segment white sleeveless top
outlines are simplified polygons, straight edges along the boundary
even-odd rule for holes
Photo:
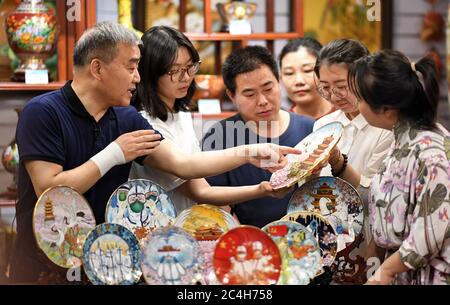
[[[172,114],[168,113],[168,120],[164,122],[158,118],[151,118],[144,110],[139,113],[151,124],[154,129],[159,131],[164,136],[165,140],[169,140],[181,151],[186,154],[192,154],[201,151],[199,142],[195,133],[192,120],[191,113],[187,112],[180,112]],[[162,186],[167,191],[169,196],[174,203],[178,214],[183,210],[190,207],[196,203],[179,191],[175,190],[180,186],[187,181],[180,178],[153,168],[147,166],[145,167],[133,162],[130,173],[129,179],[148,179]]]

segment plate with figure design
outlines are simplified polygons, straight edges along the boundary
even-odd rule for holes
[[[306,285],[319,273],[322,268],[322,259],[318,242],[304,226],[296,222],[290,221],[275,221],[263,227],[262,230],[268,234],[272,238],[279,248],[282,259],[282,268],[280,278],[277,284],[286,285]]]
[[[166,227],[157,229],[150,233],[143,246],[142,255],[141,266],[146,283],[153,285],[186,285],[195,284],[202,281],[202,264],[200,252],[200,247],[196,240],[188,233],[179,227],[171,226]]]
[[[157,184],[149,180],[143,179],[130,180],[124,183],[117,188],[110,197],[106,208],[106,212],[105,216],[106,222],[119,224],[124,226],[134,233],[140,242],[143,242],[148,234],[153,230],[157,228],[173,224],[176,216],[176,210],[172,201],[164,189]]]
[[[301,151],[301,155],[287,154],[288,162],[284,168],[273,173],[270,179],[271,186],[275,189],[290,187],[308,176],[324,161],[328,158],[331,151],[339,141],[343,133],[343,125],[338,122],[333,122],[322,127],[310,134],[297,144],[295,148]]]
[[[64,268],[75,268],[82,265],[83,245],[87,236],[95,227],[96,223],[94,215],[90,206],[86,199],[72,188],[64,186],[58,186],[52,187],[43,192],[37,201],[34,209],[33,220],[33,229],[36,240],[39,247],[54,264]]]
[[[276,284],[279,280],[281,269],[281,258],[279,250],[272,238],[259,228],[245,225],[230,230],[221,236],[216,245],[213,260],[213,265],[216,276],[219,282],[226,285],[267,285]]]
[[[222,234],[235,227],[239,226],[239,224],[231,214],[216,206],[204,204],[199,205],[195,205],[181,212],[175,220],[174,225],[182,228],[189,233],[196,239],[200,246],[204,263],[203,282],[206,284],[219,284],[216,279],[212,263],[214,250],[217,240]]]
[[[311,232],[313,237],[317,240],[319,245],[322,258],[322,265],[327,267],[332,265],[336,256],[337,252],[337,235],[332,225],[328,222],[326,218],[317,213],[305,211],[289,213],[280,220],[285,221],[293,221],[298,223],[302,225]],[[322,273],[323,269],[319,272]]]
[[[90,281],[95,285],[131,285],[138,282],[142,274],[139,264],[141,253],[139,243],[133,233],[123,226],[116,224],[104,223],[96,227],[88,236],[84,245],[83,252],[83,268]]]
[[[307,182],[294,192],[288,204],[288,214],[299,211],[309,211],[318,213],[325,217],[335,230],[338,235],[337,244],[337,251],[339,252],[352,244],[357,236],[362,232],[364,219],[362,201],[356,189],[349,183],[339,178],[331,177],[318,177]]]

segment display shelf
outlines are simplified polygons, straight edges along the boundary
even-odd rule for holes
[[[255,40],[262,40],[293,39],[300,37],[300,34],[295,32],[283,33],[276,33],[256,33],[244,35],[235,35],[227,33],[185,33],[188,37],[190,39],[194,41],[232,41]]]
[[[0,206],[1,208],[14,207],[16,206],[16,201],[11,199],[3,198],[0,197]],[[0,214],[1,216],[1,212]]]
[[[202,119],[213,120],[217,119],[218,120],[222,120],[230,117],[236,114],[236,112],[223,112],[216,114],[204,114],[197,112],[193,112],[192,115],[193,119]]]
[[[0,91],[49,91],[58,89],[64,86],[65,82],[63,81],[60,81],[56,82],[51,82],[47,84],[29,84],[14,82],[0,82]]]

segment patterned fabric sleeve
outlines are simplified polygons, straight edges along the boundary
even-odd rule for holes
[[[410,220],[410,227],[409,234],[403,242],[400,248],[401,257],[406,266],[412,269],[417,269],[429,264],[434,258],[439,257],[449,260],[450,252],[448,245],[450,237],[448,233],[449,229],[449,220],[448,213],[450,209],[449,199],[450,195],[449,171],[450,165],[446,157],[441,155],[430,155],[423,161],[419,159],[416,173],[415,188],[415,194],[409,194],[416,199],[416,204],[410,205],[413,209],[407,212],[407,216]]]

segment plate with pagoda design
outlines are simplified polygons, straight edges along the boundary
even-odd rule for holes
[[[95,227],[96,223],[94,215],[90,206],[86,199],[72,188],[65,186],[57,186],[50,188],[43,192],[37,201],[34,209],[33,220],[33,229],[36,240],[39,247],[52,262],[58,266],[65,268],[75,268],[82,265],[83,245],[87,236]]]
[[[322,127],[310,134],[297,144],[295,148],[301,151],[301,155],[287,154],[288,162],[284,168],[273,173],[270,179],[271,186],[275,189],[290,187],[299,181],[309,176],[314,170],[318,166],[329,157],[330,152],[336,145],[342,136],[343,132],[343,125],[338,122],[333,122]]]
[[[212,205],[203,204],[199,205],[195,205],[181,212],[175,220],[174,225],[182,228],[193,236],[199,243],[204,262],[203,283],[208,284],[219,284],[216,279],[212,263],[213,259],[213,255],[217,239],[224,233],[233,228],[234,228],[240,225],[231,214],[220,208]]]
[[[307,182],[294,192],[288,204],[288,213],[292,213],[298,211],[309,211],[318,213],[325,217],[335,230],[338,235],[337,243],[338,245],[337,252],[341,251],[353,243],[356,237],[362,232],[364,219],[362,201],[356,189],[349,183],[342,179],[334,177],[318,177]]]
[[[84,245],[83,252],[83,267],[86,274],[90,281],[95,285],[131,285],[138,282],[142,274],[140,267],[140,257],[141,253],[139,243],[133,233],[123,226],[117,224],[103,223],[95,228],[88,236]]]
[[[279,248],[282,259],[282,270],[278,284],[285,285],[307,285],[319,272],[322,268],[322,259],[318,242],[312,235],[312,233],[299,223],[291,221],[275,221],[263,227],[262,230],[268,234],[272,238]]]
[[[162,227],[173,224],[176,216],[176,210],[172,201],[164,189],[157,184],[149,180],[143,179],[136,179],[127,181],[118,187],[109,198],[105,216],[106,222],[119,224],[124,226],[134,233],[140,242],[143,242],[149,233],[156,228]]]
[[[179,227],[171,226],[167,226],[153,231],[148,237],[143,246],[141,265],[145,281],[149,284],[156,285],[187,285],[196,284],[202,280],[202,264],[200,252],[200,247],[196,240],[188,233]]]
[[[226,285],[265,285],[276,284],[279,279],[281,271],[281,259],[280,252],[277,246],[270,236],[260,229],[256,227],[245,225],[230,230],[221,236],[216,245],[213,260],[213,265],[216,276],[219,282]]]
[[[327,267],[332,265],[336,256],[337,252],[337,235],[332,225],[328,221],[328,220],[321,215],[317,213],[305,211],[301,211],[288,214],[281,219],[283,221],[293,221],[298,223],[302,225],[307,229],[318,242],[320,249],[322,260],[322,265]]]

